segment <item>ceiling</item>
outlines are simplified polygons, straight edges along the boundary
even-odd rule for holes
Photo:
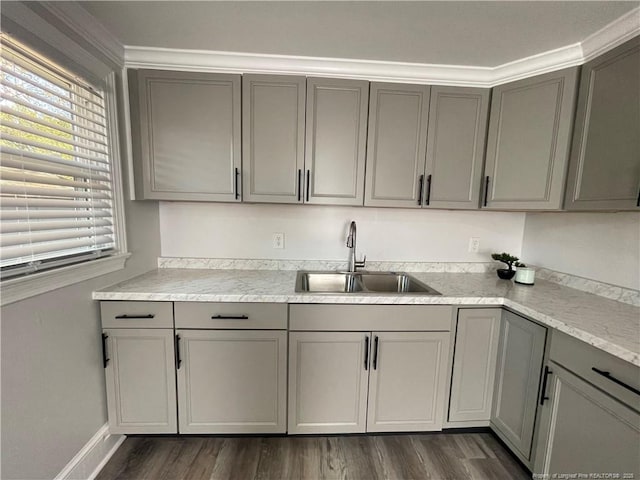
[[[85,1],[79,3],[92,14],[125,45],[338,58],[493,67],[533,55],[579,42],[637,6],[640,2],[592,1],[559,1],[473,2],[333,1],[256,2],[190,1]]]

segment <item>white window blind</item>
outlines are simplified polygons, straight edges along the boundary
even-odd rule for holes
[[[113,226],[112,183],[105,104],[103,93],[2,35],[0,57],[0,263],[3,278],[70,263],[83,261],[112,253],[116,247]]]

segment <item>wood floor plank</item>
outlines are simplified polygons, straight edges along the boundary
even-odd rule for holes
[[[490,433],[441,433],[437,434],[420,434],[337,436],[233,437],[179,436],[167,437],[129,437],[105,466],[98,476],[97,480],[138,479],[169,480],[177,479],[200,480],[405,480],[413,479],[454,480],[476,479],[481,480],[509,479],[520,480],[530,479],[530,475]]]

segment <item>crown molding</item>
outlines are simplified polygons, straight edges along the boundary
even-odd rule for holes
[[[439,85],[448,85],[489,88],[504,83],[581,64],[635,36],[640,34],[640,7],[637,7],[588,37],[584,41],[510,62],[494,67],[413,63],[281,55],[134,46],[125,46],[125,68],[161,69],[226,73],[254,73],[322,76],[388,82]]]

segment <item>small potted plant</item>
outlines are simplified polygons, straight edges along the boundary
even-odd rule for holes
[[[506,264],[508,268],[503,268],[497,269],[497,274],[499,278],[508,280],[512,279],[516,272],[513,267],[523,267],[527,266],[519,262],[519,258],[504,252],[502,253],[495,253],[491,254],[492,259]]]

